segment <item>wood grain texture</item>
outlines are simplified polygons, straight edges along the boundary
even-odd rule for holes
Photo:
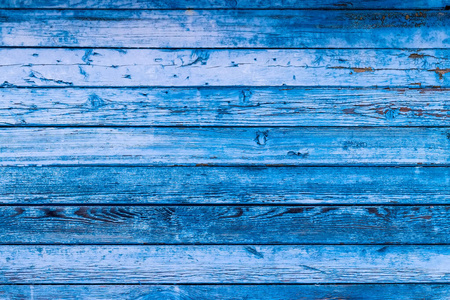
[[[75,88],[63,89],[44,88],[40,89],[22,89],[6,88],[0,89],[0,125],[41,126],[59,125],[64,126],[243,126],[436,126],[450,126],[450,89],[352,89],[338,88],[312,89],[279,87],[281,88],[204,88],[197,88],[86,89]]]
[[[448,96],[450,89],[450,4],[448,0],[377,1],[217,0],[98,0],[0,0],[0,299],[400,299],[447,299],[450,292],[450,132]]]
[[[247,0],[198,0],[194,1],[184,0],[174,0],[170,1],[164,0],[115,0],[117,1],[105,0],[88,1],[72,0],[67,1],[59,0],[2,0],[0,3],[0,8],[62,8],[73,9],[77,8],[86,9],[93,9],[97,8],[104,9],[197,9],[206,9],[261,9],[274,8],[285,9],[289,8],[300,9],[443,9],[450,4],[449,0],[414,0],[406,2],[404,1],[380,0],[350,1],[340,0],[311,0],[307,1],[285,0],[257,0],[253,1]]]
[[[360,206],[356,207],[322,206],[272,206],[268,207],[248,206],[99,206],[53,206],[25,207],[0,207],[0,244],[197,244],[378,244],[450,244],[450,224],[448,217],[450,206]]]
[[[299,165],[412,165],[448,165],[450,161],[450,131],[446,128],[428,128],[424,127],[402,128],[304,128],[176,128],[7,128],[0,128],[0,166],[29,165],[120,165],[170,166],[183,165],[189,166],[200,165],[257,165],[262,166]]]
[[[343,49],[221,49],[162,50],[154,49],[20,49],[2,48],[0,52],[2,59],[0,67],[0,86],[5,87],[143,87],[235,86],[266,86],[345,87],[450,87],[450,50],[442,49],[433,50]]]
[[[215,246],[55,246],[0,246],[0,283],[42,284],[47,283],[61,284],[152,283],[289,283],[416,283],[450,283],[450,246],[233,246],[227,245]]]
[[[17,204],[78,204],[82,205],[105,204],[285,204],[450,204],[450,168],[432,167],[399,168],[387,167],[286,167],[269,168],[241,167],[105,167],[5,167],[0,169],[0,203],[12,205]]]
[[[450,292],[450,286],[443,284],[375,284],[353,285],[321,285],[316,285],[181,285],[89,285],[85,286],[69,285],[60,285],[0,286],[0,296],[7,300],[21,300],[26,299],[43,300],[54,299],[99,300],[122,299],[133,300],[137,299],[148,300],[190,300],[194,299],[255,300],[298,300],[321,299],[390,300],[421,300],[425,299],[438,300],[447,299]]]
[[[0,12],[1,25],[0,46],[55,47],[110,47],[201,48],[351,48],[443,48],[449,47],[450,39],[449,29],[450,23],[449,12],[444,10],[429,11],[394,11],[286,10],[151,10],[147,11],[125,10],[110,11],[100,10],[55,10],[51,11],[33,10],[20,11],[16,10],[4,10]]]
[[[399,168],[387,167],[286,167],[269,168],[243,167],[107,167],[5,167],[0,169],[0,203],[12,205],[17,204],[78,204],[82,205],[105,204],[285,204],[450,204],[450,168],[432,167]]]

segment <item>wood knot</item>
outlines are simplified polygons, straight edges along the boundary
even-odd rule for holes
[[[387,120],[391,120],[395,119],[398,114],[398,110],[394,109],[387,109],[384,114]]]
[[[254,140],[258,145],[262,145],[263,146],[267,143],[268,137],[268,132],[267,130],[265,131],[258,131],[256,132],[256,136]]]
[[[104,100],[97,95],[95,94],[91,94],[88,99],[87,104],[91,109],[97,109],[105,105],[106,104]]]
[[[250,98],[252,94],[253,93],[249,90],[242,90],[240,94],[240,98],[241,102],[247,102]]]

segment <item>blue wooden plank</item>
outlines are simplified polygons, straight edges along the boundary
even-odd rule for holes
[[[258,246],[254,245],[244,246],[99,246],[25,246],[0,246],[0,284],[42,284],[46,283],[59,284],[115,284],[126,283],[130,284],[149,283],[209,283],[214,284],[225,283],[229,284],[236,283],[308,283],[312,284],[331,283],[450,283],[450,246]]]
[[[18,285],[0,286],[0,296],[5,299],[12,300],[32,299],[37,300],[59,299],[94,300],[126,299],[131,300],[139,299],[170,300],[212,299],[235,300],[292,300],[325,299],[392,300],[420,300],[427,299],[438,300],[447,299],[450,292],[450,285],[442,284],[373,284],[351,285],[321,285],[316,285],[87,285],[83,286],[73,285],[32,285],[26,286]]]
[[[0,167],[0,204],[79,204],[83,205],[104,204],[284,204],[450,204],[450,169],[438,167],[395,168],[375,167],[281,167],[273,168],[237,167],[159,167],[155,168],[121,167]]]
[[[431,50],[394,50],[380,49],[376,50],[358,49],[284,49],[270,50],[246,49],[198,50],[116,49],[10,49],[1,49],[0,82],[3,87],[72,87],[76,86],[91,87],[142,87],[235,86],[297,86],[316,87],[320,86],[345,87],[449,87],[450,51],[445,49]]]
[[[8,88],[0,89],[0,125],[39,126],[92,126],[273,126],[438,126],[450,126],[450,111],[445,103],[450,101],[450,89],[363,89],[325,88],[315,89],[287,87],[273,88],[246,88],[204,87],[194,88],[88,89],[84,88],[55,89],[51,88],[33,89],[20,89]]]
[[[297,128],[152,128],[7,128],[0,128],[0,165],[5,166],[28,165],[131,165],[154,166],[248,165],[259,166],[276,166],[293,165],[297,166],[358,165],[368,166],[373,165],[397,165],[412,166],[427,165],[448,166],[450,161],[450,136],[448,128],[429,128],[423,127],[401,128],[396,127],[382,128],[343,128],[339,127]]]
[[[0,207],[0,244],[140,244],[260,244],[380,244],[450,244],[450,223],[448,217],[449,206],[437,206],[359,206],[355,207],[341,206],[175,206],[34,206]]]
[[[266,168],[244,167],[118,167],[0,167],[0,203],[12,205],[17,204],[79,204],[83,205],[102,204],[225,204],[351,204],[450,204],[450,168],[433,167],[396,168],[388,167],[289,167]]]
[[[287,0],[256,0],[252,1],[248,0],[236,0],[232,1],[224,0],[198,0],[194,1],[184,0],[169,1],[165,0],[117,0],[113,1],[107,0],[86,0],[84,1],[74,0],[3,0],[0,3],[0,8],[64,8],[73,9],[77,8],[88,9],[93,9],[97,8],[104,9],[195,9],[203,8],[212,9],[257,9],[278,8],[285,9],[289,8],[300,9],[443,9],[450,4],[449,0],[421,0],[403,1],[381,0],[347,1],[341,0],[311,0],[307,1]]]
[[[448,48],[450,40],[449,28],[450,24],[449,12],[444,10],[410,11],[386,10],[381,11],[359,10],[348,11],[332,10],[160,10],[139,11],[135,10],[62,10],[4,10],[0,12],[1,25],[0,46],[55,47],[113,47],[194,48],[350,48]]]

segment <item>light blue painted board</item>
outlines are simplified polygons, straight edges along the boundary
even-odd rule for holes
[[[151,126],[450,126],[450,89],[392,89],[302,88],[284,87],[274,88],[204,87],[193,88],[90,89],[75,88],[61,89],[46,88],[38,89],[22,89],[8,88],[0,89],[0,125],[23,126]]]
[[[329,283],[450,283],[450,246],[252,246],[233,246],[227,245],[211,246],[21,246],[0,246],[0,284],[42,284],[46,283],[63,284],[102,284],[177,283],[209,283],[213,284],[254,283],[262,284],[267,283],[308,283],[312,284]]]
[[[426,128],[422,127],[400,128],[396,127],[380,128],[302,127],[296,128],[149,128],[0,128],[0,166],[29,165],[127,165],[164,166],[243,165],[276,166],[293,165],[297,166],[358,165],[406,165],[413,166],[428,165],[447,166],[450,161],[450,131],[446,128]]]
[[[294,86],[317,87],[323,86],[340,87],[450,87],[450,50],[405,50],[303,49],[279,49],[263,50],[259,49],[187,50],[126,49],[0,49],[2,60],[0,67],[0,82],[2,87],[72,87],[76,86],[91,87],[146,87],[231,86]]]

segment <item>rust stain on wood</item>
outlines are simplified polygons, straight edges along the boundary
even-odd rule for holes
[[[374,69],[370,67],[365,67],[367,68],[352,68],[353,71],[357,73],[372,72],[374,71]]]
[[[441,69],[438,67],[437,67],[434,69],[427,70],[429,71],[432,72],[430,71],[434,72],[439,75],[439,79],[443,79],[443,75],[444,75],[450,72],[450,68],[442,69]]]

